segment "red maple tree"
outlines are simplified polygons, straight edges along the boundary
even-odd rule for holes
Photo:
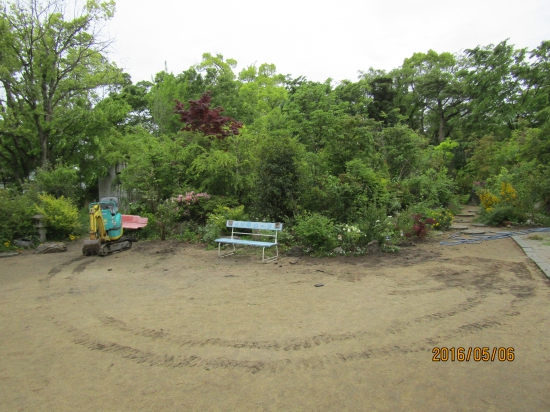
[[[181,130],[184,131],[198,131],[202,133],[206,136],[213,136],[221,140],[231,135],[239,135],[239,129],[243,127],[243,123],[236,120],[230,117],[220,115],[225,110],[221,107],[210,108],[212,96],[210,91],[203,94],[199,100],[188,100],[189,106],[188,110],[185,105],[177,100],[176,103],[175,113],[180,114],[180,120],[184,125]]]

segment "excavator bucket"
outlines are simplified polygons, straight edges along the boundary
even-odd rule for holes
[[[99,255],[100,250],[101,246],[101,242],[98,238],[97,240],[86,240],[84,241],[83,250],[83,255],[87,256],[94,255]]]

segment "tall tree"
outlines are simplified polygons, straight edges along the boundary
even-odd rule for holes
[[[257,69],[253,64],[239,73],[239,80],[243,83],[239,90],[239,96],[242,101],[242,106],[245,116],[243,119],[245,123],[250,124],[257,118],[268,114],[277,108],[280,108],[287,99],[287,92],[284,86],[285,76],[276,73],[276,65],[264,63]]]
[[[237,61],[230,58],[226,59],[220,54],[213,55],[209,53],[204,53],[202,57],[202,62],[195,66],[196,70],[202,75],[205,91],[212,91],[212,100],[214,105],[223,107],[228,115],[238,120],[242,120],[242,102],[238,96],[240,84],[233,70],[237,65]]]
[[[537,127],[544,123],[547,116],[540,112],[547,107],[550,101],[550,41],[543,41],[540,46],[530,52],[525,49],[516,49],[505,41],[498,44],[465,50],[468,61],[468,83],[471,94],[474,98],[471,105],[471,114],[464,125],[470,130],[479,134],[479,128],[482,124],[485,133],[492,132],[505,137],[510,137],[512,131],[517,129],[523,121]]]
[[[468,100],[468,96],[464,77],[466,73],[454,55],[446,52],[439,54],[431,50],[426,53],[416,53],[410,58],[405,59],[401,72],[402,74],[401,81],[416,102],[416,106],[421,110],[422,127],[424,127],[425,112],[434,115],[437,123],[436,134],[438,142],[442,142],[448,132],[446,126],[450,119],[456,116],[463,116],[466,112],[465,104]]]
[[[94,137],[86,126],[99,96],[101,86],[110,86],[122,81],[121,71],[107,60],[105,53],[110,44],[109,40],[102,39],[100,32],[104,22],[113,16],[115,5],[114,0],[103,1],[91,0],[72,3],[64,0],[16,0],[2,2],[0,13],[0,159],[2,166],[11,170],[13,178],[22,182],[37,166],[44,167],[82,149]]]

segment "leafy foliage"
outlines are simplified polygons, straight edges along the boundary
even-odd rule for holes
[[[418,238],[424,238],[427,234],[430,228],[429,224],[430,225],[438,223],[435,219],[431,218],[425,218],[420,214],[416,214],[411,217],[413,217],[414,223],[411,231],[404,235],[408,237],[414,236]]]
[[[213,136],[219,139],[223,139],[231,135],[235,135],[239,134],[239,129],[243,127],[243,123],[237,121],[227,116],[220,115],[225,110],[221,107],[210,108],[212,98],[210,93],[206,93],[198,100],[189,100],[189,109],[186,109],[184,104],[176,100],[176,106],[175,111],[180,117],[180,121],[184,123],[182,130],[187,131],[197,131],[207,136]]]
[[[70,167],[59,163],[55,168],[38,168],[36,176],[36,190],[50,194],[56,197],[76,198],[81,194],[81,190],[79,187],[79,177],[75,167]]]
[[[79,227],[79,217],[78,210],[71,200],[62,196],[58,198],[48,194],[38,195],[39,203],[35,206],[37,212],[45,217],[44,221],[48,230],[48,238],[61,239],[65,238]]]
[[[33,198],[28,194],[20,194],[10,190],[0,190],[0,243],[8,242],[20,237],[30,237],[35,235],[36,231],[33,226],[32,216],[36,214]]]
[[[96,148],[97,138],[103,135],[111,125],[101,119],[102,108],[96,106],[98,99],[97,91],[99,87],[116,85],[122,82],[121,72],[105,58],[104,54],[109,45],[109,41],[102,41],[99,35],[100,23],[112,17],[115,5],[113,0],[104,2],[91,1],[76,3],[73,18],[63,13],[64,3],[59,1],[30,0],[25,2],[11,2],[3,5],[0,11],[0,54],[1,58],[0,89],[0,163],[10,181],[20,184],[38,167],[44,168],[61,160],[71,164],[85,163]]]
[[[292,216],[296,210],[300,192],[299,184],[300,180],[299,168],[300,152],[299,147],[295,141],[287,137],[277,140],[273,139],[264,143],[259,154],[259,164],[257,168],[257,180],[255,190],[255,197],[254,208],[256,215],[276,221],[281,221],[286,217]]]
[[[448,229],[452,225],[454,216],[451,210],[447,209],[439,209],[437,210],[433,210],[429,213],[429,217],[433,219],[432,227],[439,230],[444,229]]]
[[[25,196],[11,190],[0,206],[2,237],[6,239],[26,233],[31,223],[13,223],[28,218],[26,211],[36,203],[43,209],[56,198],[62,202],[97,196],[97,179],[116,163],[123,171],[114,181],[126,192],[131,212],[151,218],[143,236],[211,241],[222,233],[227,217],[288,222],[285,242],[297,242],[320,253],[329,253],[337,244],[357,254],[374,238],[390,249],[401,240],[403,233],[422,238],[430,226],[444,228],[450,224],[459,193],[465,196],[478,186],[485,217],[491,223],[526,219],[542,223],[550,212],[550,42],[545,41],[532,50],[516,48],[507,41],[454,53],[418,52],[405,59],[402,65],[388,72],[372,68],[362,73],[357,81],[319,82],[277,73],[274,63],[251,64],[236,74],[237,61],[218,54],[203,53],[201,61],[178,74],[162,70],[150,81],[133,82],[104,57],[110,42],[99,39],[96,25],[113,16],[114,1],[90,2],[71,19],[62,12],[67,0],[8,2],[0,17],[0,178],[3,187],[32,188]],[[60,217],[63,207],[57,203],[51,215]],[[49,200],[40,201],[33,190],[47,194]],[[20,206],[22,213],[8,211]]]
[[[317,213],[304,213],[296,218],[296,223],[294,227],[294,233],[299,242],[304,246],[316,252],[326,252],[330,251],[337,246],[337,230],[333,220]]]

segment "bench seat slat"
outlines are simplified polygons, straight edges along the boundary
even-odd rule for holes
[[[214,241],[220,243],[237,244],[254,246],[263,247],[269,247],[277,245],[277,243],[268,242],[256,241],[238,239],[224,238],[219,238],[221,239],[217,239]]]

